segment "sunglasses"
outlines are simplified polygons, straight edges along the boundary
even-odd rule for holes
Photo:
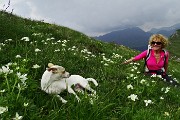
[[[159,42],[154,42],[154,41],[150,43],[153,45],[157,44],[155,45],[161,45],[163,43]]]

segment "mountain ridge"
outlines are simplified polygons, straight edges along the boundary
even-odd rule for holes
[[[94,37],[95,39],[104,41],[109,42],[113,42],[117,44],[121,44],[131,48],[134,49],[142,51],[146,49],[147,47],[147,42],[152,34],[162,34],[166,36],[166,37],[170,37],[177,29],[180,29],[180,23],[176,24],[172,26],[168,27],[157,28],[159,29],[154,28],[149,31],[145,32],[145,31],[138,27],[134,27],[128,28],[121,30],[113,31],[109,33],[99,36]]]

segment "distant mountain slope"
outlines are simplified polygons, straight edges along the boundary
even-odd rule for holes
[[[104,36],[95,37],[96,39],[101,40],[108,42],[113,42],[115,43],[124,45],[134,49],[142,50],[141,51],[146,49],[147,48],[147,44],[149,43],[147,43],[149,36],[150,38],[151,33],[147,32],[145,32],[141,29],[137,27],[132,27],[134,28],[130,28],[122,30],[116,31],[103,35]]]

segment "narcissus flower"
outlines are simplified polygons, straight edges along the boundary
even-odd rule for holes
[[[152,100],[144,100],[146,106],[148,106],[148,104],[152,104],[153,103]]]
[[[137,100],[138,100],[138,99],[137,95],[133,94],[132,94],[129,96],[127,97],[134,101]]]
[[[16,116],[12,119],[15,120],[20,120],[24,117],[22,116],[20,116],[16,111]]]
[[[133,89],[133,87],[130,83],[128,86],[127,84],[127,89]]]
[[[0,107],[0,114],[1,114],[8,111],[8,107]]]
[[[35,65],[34,64],[32,68],[36,68],[34,69],[39,68],[40,68],[40,66],[36,64]]]

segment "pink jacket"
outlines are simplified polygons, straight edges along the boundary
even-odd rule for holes
[[[160,62],[157,62],[155,56],[154,55],[154,51],[152,48],[150,57],[147,61],[147,66],[149,70],[158,70],[164,67],[164,56],[165,54],[162,50],[160,54],[161,56],[161,57],[159,61]],[[140,60],[144,58],[146,58],[147,52],[147,50],[144,51],[138,55],[134,57],[134,61],[136,61]],[[169,54],[170,53],[166,52],[166,62],[165,60],[166,64],[168,64]]]

